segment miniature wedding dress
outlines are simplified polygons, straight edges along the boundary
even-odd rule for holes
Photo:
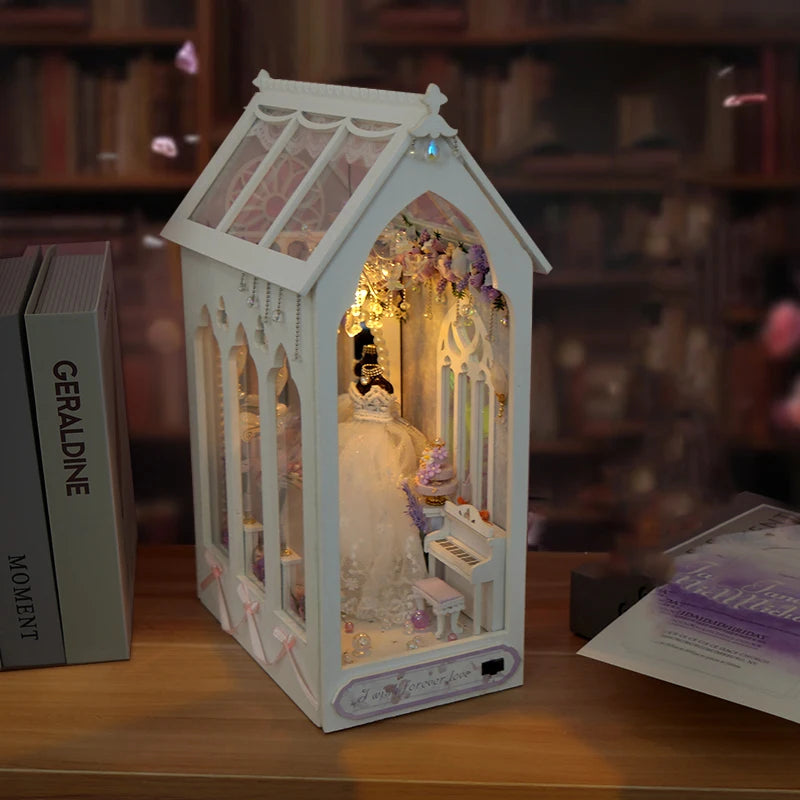
[[[407,513],[406,495],[400,486],[402,479],[413,477],[425,439],[419,431],[399,417],[393,396],[381,386],[373,385],[363,396],[352,383],[348,392],[352,414],[346,411],[339,418],[339,479],[342,612],[355,618],[402,624],[414,606],[411,589],[412,581],[427,576],[419,532]]]

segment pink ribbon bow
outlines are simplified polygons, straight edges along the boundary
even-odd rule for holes
[[[235,627],[238,628],[245,620],[246,622],[251,644],[251,650],[255,658],[263,664],[268,665],[275,662],[268,662],[261,640],[256,621],[256,616],[260,608],[259,602],[250,596],[250,592],[245,582],[241,581],[237,588],[237,592],[243,605],[244,615],[244,619]]]
[[[286,653],[288,654],[292,667],[301,689],[311,704],[314,708],[318,708],[318,701],[303,675],[298,662],[293,652],[296,641],[295,637],[279,626],[276,626],[273,630],[273,635],[277,640],[282,642],[283,648],[281,654]]]
[[[276,626],[273,630],[273,637],[281,643],[281,649],[273,661],[267,658],[258,628],[256,617],[260,610],[260,603],[252,597],[247,578],[241,578],[237,591],[243,606],[244,616],[231,632],[234,633],[246,622],[250,639],[252,655],[264,666],[272,666],[278,663],[284,655],[288,654],[291,665],[301,689],[314,708],[318,707],[318,701],[305,679],[299,664],[293,652],[296,641],[295,636],[280,626]]]
[[[224,596],[222,577],[224,570],[222,566],[217,562],[213,554],[210,550],[206,549],[204,554],[206,562],[210,570],[209,574],[200,582],[200,586],[201,590],[205,590],[212,582],[216,582],[217,589],[218,611],[221,626],[224,631],[231,633],[231,625],[230,616]]]

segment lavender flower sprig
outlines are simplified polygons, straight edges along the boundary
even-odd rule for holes
[[[421,504],[410,488],[408,481],[404,479],[401,483],[401,488],[406,495],[407,501],[407,507],[406,512],[420,533],[424,534],[428,532],[428,521],[424,514]]]
[[[499,299],[502,294],[496,288],[490,285],[485,285],[481,287],[481,294],[488,300],[493,303]]]
[[[471,262],[471,276],[469,280],[471,286],[476,289],[480,289],[485,282],[486,277],[490,269],[485,251],[480,244],[475,244],[470,247],[468,255]]]
[[[481,298],[489,302],[496,309],[505,310],[506,306],[505,299],[501,292],[486,280],[490,273],[488,257],[482,245],[447,242],[439,231],[424,229],[420,231],[411,228],[409,220],[404,215],[403,220],[407,227],[406,233],[411,247],[400,258],[408,270],[405,274],[409,275],[415,283],[422,283],[434,277],[433,289],[440,298],[449,284],[454,297],[461,298],[471,289],[476,291]],[[453,252],[458,249],[466,254],[467,270],[465,274],[461,274],[463,268],[459,268],[458,273],[453,270]]]

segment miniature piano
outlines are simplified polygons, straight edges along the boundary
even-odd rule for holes
[[[457,505],[447,500],[442,509],[444,518],[442,527],[424,536],[423,547],[429,558],[428,568],[430,576],[441,578],[469,598],[466,613],[471,614],[473,621],[473,633],[479,634],[482,626],[488,631],[501,630],[504,626],[505,530],[481,519],[478,509],[469,504]]]

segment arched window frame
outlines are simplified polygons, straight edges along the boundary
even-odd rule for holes
[[[305,588],[305,580],[307,544],[305,527],[305,491],[301,480],[299,486],[295,480],[291,486],[281,486],[281,432],[278,417],[278,399],[283,391],[282,383],[297,400],[296,415],[299,435],[298,448],[299,460],[302,468],[304,441],[302,421],[302,400],[299,388],[292,374],[291,361],[283,345],[278,345],[267,383],[269,396],[274,398],[275,404],[271,435],[274,441],[275,497],[273,520],[280,565],[280,602],[275,605],[305,637],[306,622],[298,606],[298,599],[292,585],[295,573],[302,566]],[[288,531],[284,530],[287,521],[283,515],[282,503],[288,503],[292,487],[299,489],[299,497],[295,498],[294,506],[299,512],[297,518],[291,521]],[[285,506],[286,513],[291,513],[291,506]],[[285,379],[279,373],[286,368]],[[286,538],[291,535],[291,542]],[[298,551],[298,538],[300,546]]]
[[[206,468],[202,479],[206,484],[200,494],[204,506],[203,523],[203,537],[205,546],[214,546],[224,557],[228,557],[230,549],[230,524],[226,467],[225,417],[222,352],[213,328],[211,317],[207,307],[203,306],[200,313],[200,323],[195,330],[194,343],[195,367],[198,376],[195,383],[200,439],[205,456],[201,461]]]
[[[460,494],[479,508],[485,508],[493,512],[495,503],[494,466],[494,443],[497,420],[497,399],[491,376],[491,368],[494,356],[487,329],[479,315],[472,315],[469,328],[462,324],[457,303],[448,312],[442,323],[437,350],[438,356],[437,372],[439,379],[437,410],[438,434],[447,442],[453,457]],[[485,416],[489,420],[486,432],[483,424]],[[489,387],[488,398],[485,398],[484,387]]]
[[[265,573],[267,556],[264,538],[262,465],[263,455],[261,422],[263,401],[258,366],[251,353],[250,343],[242,325],[237,328],[235,342],[229,353],[229,374],[231,382],[231,397],[235,399],[233,406],[236,421],[235,432],[237,473],[239,477],[238,503],[240,508],[242,546],[240,570],[262,593],[265,588]]]

